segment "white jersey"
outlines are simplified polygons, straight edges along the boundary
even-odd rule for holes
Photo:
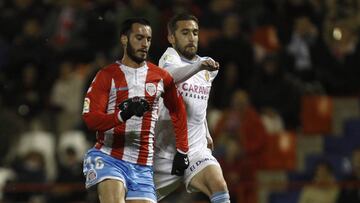
[[[207,147],[207,142],[206,137],[208,133],[208,129],[206,119],[206,114],[209,96],[211,88],[212,82],[219,71],[213,71],[201,70],[186,80],[176,84],[179,93],[181,94],[186,105],[187,116],[188,138],[189,150],[188,155],[191,156],[198,151]],[[168,158],[172,159],[176,151],[173,127],[169,115],[168,111],[164,105],[160,102],[160,107],[159,119],[156,128],[155,154],[159,157]],[[163,68],[173,74],[173,72],[168,70],[195,64],[199,64],[200,61],[208,59],[208,57],[201,57],[197,56],[196,60],[190,61],[179,56],[175,49],[171,48],[168,48],[159,61],[159,67]],[[174,74],[173,76],[174,80],[176,77]]]

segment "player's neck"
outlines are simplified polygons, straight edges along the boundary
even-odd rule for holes
[[[139,68],[145,65],[146,62],[144,61],[140,63],[138,63],[133,60],[128,56],[125,54],[121,61],[122,64],[129,67],[134,68]]]

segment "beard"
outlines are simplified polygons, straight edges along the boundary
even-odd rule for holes
[[[147,54],[146,53],[145,57],[141,57],[136,55],[136,51],[128,41],[127,44],[126,48],[127,54],[131,60],[132,60],[138,64],[139,64],[143,63],[146,59],[147,58]]]
[[[183,47],[178,46],[178,43],[175,43],[175,48],[180,54],[186,58],[186,59],[191,60],[196,56],[197,50],[197,46],[192,47],[194,48],[193,50],[189,50],[190,47],[187,45]]]

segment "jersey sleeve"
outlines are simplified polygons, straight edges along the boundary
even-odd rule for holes
[[[172,65],[168,64],[168,65],[163,68],[168,71],[173,77],[176,84],[180,83],[185,81],[194,75],[201,70],[200,68],[201,62],[198,62],[196,63],[184,66],[180,66]]]
[[[120,124],[120,122],[117,115],[118,111],[115,111],[115,113],[107,114],[106,111],[109,95],[110,89],[111,77],[107,75],[107,73],[102,70],[100,70],[95,77],[87,92],[84,103],[83,112],[82,116],[84,121],[89,129],[99,131],[105,131],[110,129]]]
[[[163,68],[169,72],[172,76],[176,84],[180,83],[185,81],[201,70],[200,68],[201,64],[201,61],[198,62],[193,64],[187,65],[185,66],[181,65],[181,61],[180,56],[169,53],[166,52],[160,60],[159,62],[159,66]]]
[[[183,152],[187,152],[189,148],[188,145],[187,123],[187,119],[185,105],[183,101],[181,96],[178,93],[174,82],[172,77],[166,72],[165,74],[164,83],[165,88],[164,89],[164,93],[163,98],[164,104],[168,110],[174,127],[174,130],[176,138],[176,148],[182,151]]]

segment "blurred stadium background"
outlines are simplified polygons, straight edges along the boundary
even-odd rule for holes
[[[352,0],[153,0],[1,0],[0,6],[0,203],[26,202],[43,203],[97,202],[96,194],[84,190],[82,172],[82,155],[94,143],[94,133],[87,131],[81,119],[82,102],[85,91],[97,70],[121,56],[117,33],[121,20],[133,16],[142,16],[151,21],[153,29],[153,40],[149,59],[155,63],[168,45],[166,38],[166,22],[175,12],[190,11],[200,19],[200,37],[199,54],[211,56],[220,62],[221,70],[213,86],[209,107],[208,118],[215,145],[215,154],[222,165],[233,203],[312,203],[360,203],[360,177],[360,51],[359,46],[360,0]],[[189,195],[181,189],[166,202],[209,202],[202,194]]]

